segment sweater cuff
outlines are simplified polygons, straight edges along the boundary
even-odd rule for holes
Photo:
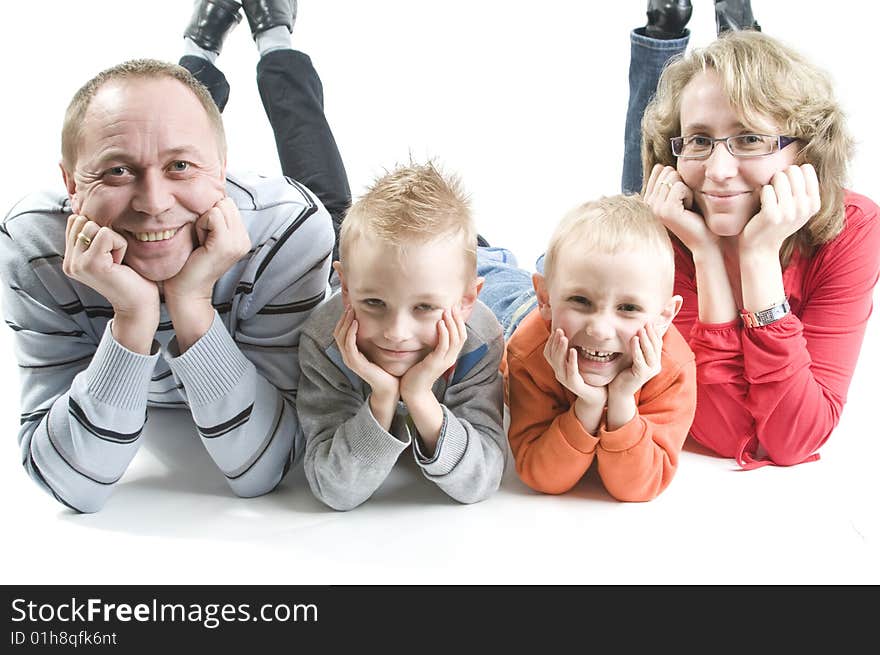
[[[105,404],[127,410],[142,409],[147,403],[150,381],[158,359],[158,344],[154,341],[151,348],[151,355],[145,355],[131,351],[116,341],[112,334],[112,318],[108,323],[97,349],[85,373],[87,388],[95,399]]]
[[[632,419],[618,429],[611,431],[606,430],[604,426],[600,427],[599,434],[600,442],[602,450],[608,452],[622,452],[630,449],[636,446],[643,438],[645,431],[645,421],[637,412]]]
[[[593,453],[599,441],[599,437],[593,435],[586,431],[575,413],[574,403],[569,410],[558,417],[558,426],[563,437],[570,446],[581,453],[588,454]]]
[[[418,439],[412,440],[416,451],[416,461],[428,475],[435,477],[447,475],[456,467],[463,457],[468,445],[468,434],[463,424],[450,413],[447,407],[441,405],[444,414],[444,418],[439,437],[433,456],[429,458],[422,453],[418,446]]]
[[[810,365],[810,357],[800,320],[791,313],[780,320],[766,326],[745,330],[742,343],[745,367],[745,378],[749,383],[756,384],[786,380],[799,370]]]
[[[214,320],[209,330],[182,355],[168,357],[168,363],[174,373],[183,383],[190,406],[203,406],[216,401],[233,390],[252,364],[240,351],[237,345],[227,331],[215,310]],[[176,338],[172,345],[172,353],[177,352]]]
[[[395,459],[409,446],[412,440],[407,428],[405,441],[382,429],[370,410],[369,395],[352,420],[353,428],[349,441],[350,453],[359,460],[369,465],[382,464]],[[398,420],[396,415],[394,421]]]

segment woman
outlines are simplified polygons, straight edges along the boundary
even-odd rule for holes
[[[839,421],[872,307],[872,294],[880,269],[880,220],[876,203],[844,187],[852,143],[827,76],[791,49],[758,31],[729,31],[707,47],[673,59],[665,69],[642,122],[643,197],[676,238],[676,293],[684,297],[684,307],[674,321],[697,355],[699,402],[691,434],[698,442],[750,469],[766,464],[791,465],[819,458],[817,452]]]

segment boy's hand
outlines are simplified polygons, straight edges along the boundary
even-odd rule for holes
[[[647,323],[631,340],[632,366],[619,372],[609,385],[609,395],[631,397],[648,381],[657,375],[661,369],[662,338],[651,323]]]
[[[577,350],[569,347],[569,343],[562,330],[557,328],[546,342],[544,350],[544,357],[550,364],[554,371],[556,379],[590,407],[604,407],[607,397],[607,388],[589,385],[584,381],[577,364]]]
[[[409,369],[402,377],[400,381],[400,390],[401,398],[409,405],[411,401],[421,395],[430,394],[434,383],[444,372],[454,365],[467,338],[467,327],[459,307],[455,306],[444,310],[441,319],[437,322],[438,341],[433,351],[420,362]]]
[[[740,250],[764,250],[776,258],[784,240],[799,230],[821,207],[820,189],[815,169],[810,163],[799,166],[793,165],[777,173],[771,178],[771,183],[763,186],[761,192],[761,210],[745,225],[740,242]]]
[[[715,246],[719,238],[710,231],[702,216],[692,210],[694,198],[693,192],[681,179],[674,167],[655,164],[650,175],[643,198],[651,208],[655,216],[692,252]]]
[[[386,398],[392,395],[397,400],[399,385],[399,379],[393,376],[377,365],[369,361],[359,350],[356,342],[358,323],[354,316],[354,309],[347,306],[334,329],[334,339],[342,355],[344,363],[370,386],[372,392]]]

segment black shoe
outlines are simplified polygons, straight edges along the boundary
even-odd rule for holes
[[[478,247],[490,247],[489,243],[483,236],[478,234],[477,237],[477,243]]]
[[[199,0],[195,5],[192,17],[183,35],[189,38],[202,48],[219,54],[224,40],[228,34],[241,20],[242,16],[240,12],[241,4],[233,0]]]
[[[296,17],[297,9],[297,0],[242,0],[242,6],[254,40],[257,34],[271,28],[283,25],[287,27],[288,31],[292,32]]]
[[[692,15],[692,6],[690,0],[649,0],[647,10],[648,22],[644,29],[645,36],[659,39],[672,39],[681,38],[686,35],[685,27]]]
[[[715,7],[716,29],[718,36],[727,31],[751,30],[761,31],[760,27],[753,15],[749,0],[715,0]]]

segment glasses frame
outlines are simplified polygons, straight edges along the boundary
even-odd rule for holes
[[[725,137],[714,138],[703,135],[694,135],[711,140],[711,146],[709,151],[704,155],[695,156],[689,155],[677,154],[675,150],[680,150],[685,144],[685,140],[692,137],[686,137],[680,136],[670,138],[670,146],[674,156],[681,159],[692,160],[701,160],[709,158],[714,151],[715,145],[719,142],[724,142],[729,153],[733,156],[739,158],[750,158],[766,156],[779,151],[798,140],[796,137],[780,135],[773,135],[754,133],[736,135]],[[751,154],[738,154],[733,152],[731,144],[731,140],[748,136],[768,137],[776,139],[776,148],[767,153]]]

